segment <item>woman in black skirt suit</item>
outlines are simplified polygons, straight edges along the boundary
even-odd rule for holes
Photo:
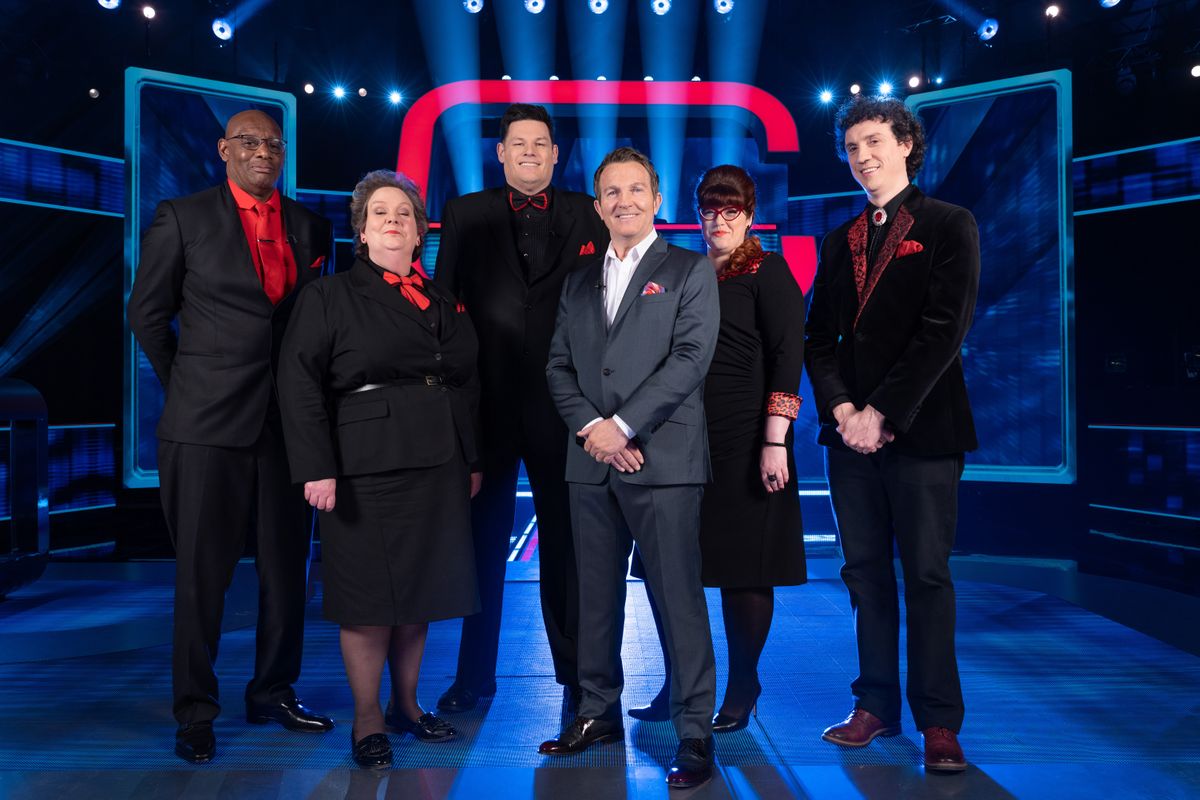
[[[713,480],[705,489],[701,510],[702,579],[705,586],[720,588],[728,648],[729,675],[724,700],[714,720],[715,734],[744,729],[761,691],[757,667],[773,618],[774,587],[807,582],[802,525],[795,473],[792,425],[800,406],[798,391],[803,363],[804,297],[785,260],[776,253],[764,252],[757,237],[749,234],[754,218],[756,195],[753,179],[742,168],[723,164],[707,171],[696,188],[696,201],[707,252],[718,277],[721,320],[717,348],[704,385]],[[631,709],[631,715],[645,719],[659,719],[658,706],[666,707],[666,686],[657,699],[644,709]]]
[[[454,738],[455,728],[419,707],[416,689],[429,621],[469,615],[479,610],[470,530],[469,499],[479,488],[479,473],[470,473],[468,465],[476,460],[477,337],[460,303],[412,268],[429,225],[416,185],[402,175],[382,169],[368,174],[355,188],[351,201],[351,221],[358,234],[357,260],[349,270],[314,282],[299,295],[282,347],[278,384],[292,478],[304,484],[305,498],[319,511],[323,546],[324,616],[341,625],[340,644],[355,705],[352,754],[360,766],[385,767],[393,760],[385,726],[430,742]],[[391,672],[391,700],[386,713],[380,710],[379,690],[385,660]]]

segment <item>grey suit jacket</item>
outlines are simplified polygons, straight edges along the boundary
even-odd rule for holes
[[[669,245],[660,238],[653,243],[637,267],[611,327],[606,328],[603,300],[603,256],[567,277],[560,300],[546,373],[551,395],[570,432],[566,476],[569,482],[598,484],[604,481],[612,468],[596,461],[574,442],[575,432],[597,417],[617,415],[634,430],[646,462],[637,473],[611,472],[626,482],[645,485],[698,484],[710,480],[707,430],[703,404],[703,382],[715,349],[719,325],[719,304],[715,272],[707,259],[698,253]],[[644,294],[650,281],[662,288],[660,293]]]

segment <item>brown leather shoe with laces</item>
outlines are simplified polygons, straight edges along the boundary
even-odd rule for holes
[[[943,727],[931,727],[922,731],[924,738],[924,763],[927,770],[950,772],[960,772],[966,770],[967,764],[961,747],[954,731]]]
[[[864,747],[879,736],[889,737],[900,734],[900,723],[889,724],[863,709],[856,707],[845,720],[824,730],[822,739],[844,747]]]

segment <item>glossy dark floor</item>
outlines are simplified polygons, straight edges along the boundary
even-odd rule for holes
[[[253,656],[250,567],[243,565],[233,587],[219,664],[227,706],[217,723],[218,753],[213,763],[193,768],[172,755],[174,725],[169,709],[170,564],[152,565],[54,565],[44,578],[0,604],[0,797],[473,798],[666,798],[663,775],[676,743],[669,723],[628,723],[626,743],[598,746],[577,757],[550,759],[537,755],[537,744],[560,726],[560,692],[551,675],[534,582],[508,583],[498,694],[472,713],[454,716],[461,741],[433,745],[394,735],[395,769],[376,774],[353,768],[347,741],[352,712],[333,625],[320,620],[318,595],[310,605],[301,696],[307,704],[334,717],[339,729],[325,736],[245,724],[240,698]],[[1192,798],[1200,795],[1200,658],[1048,595],[981,582],[959,581],[959,650],[968,714],[961,738],[972,767],[962,776],[926,775],[921,766],[921,739],[906,715],[904,735],[851,752],[820,741],[820,729],[845,715],[851,704],[847,686],[855,670],[853,631],[844,590],[837,580],[814,580],[810,585],[779,590],[775,623],[762,666],[763,693],[757,717],[745,731],[717,738],[718,775],[709,785],[674,797],[961,798],[1049,797]],[[631,583],[625,650],[627,704],[647,701],[661,681],[658,645],[641,586]],[[429,708],[448,683],[456,654],[457,622],[431,626],[420,697]],[[721,690],[724,682],[724,640],[717,594],[710,595]]]

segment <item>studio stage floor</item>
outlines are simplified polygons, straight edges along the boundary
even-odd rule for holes
[[[253,654],[252,567],[241,565],[232,591],[218,668],[228,705],[217,723],[218,755],[210,765],[192,767],[174,757],[169,664],[171,563],[54,564],[42,579],[0,604],[0,798],[442,798],[611,800],[668,796],[662,776],[676,744],[670,723],[627,723],[627,740],[564,759],[542,758],[535,747],[560,727],[560,692],[552,679],[534,582],[508,582],[497,696],[472,713],[452,717],[463,735],[458,743],[428,744],[393,735],[396,766],[377,774],[353,768],[348,752],[351,703],[337,647],[337,629],[320,618],[319,594],[309,606],[304,671],[298,691],[306,703],[335,717],[338,730],[321,736],[245,724],[240,699]],[[959,580],[958,643],[968,716],[961,737],[972,767],[963,776],[926,775],[921,766],[921,740],[906,712],[904,735],[849,752],[820,741],[819,732],[851,707],[847,685],[856,670],[852,622],[835,566],[816,560],[814,572],[831,577],[778,591],[776,620],[762,665],[763,694],[758,717],[744,732],[717,737],[718,776],[709,784],[675,798],[1156,798],[1200,798],[1200,658],[1049,595],[977,581]],[[631,582],[624,653],[627,703],[638,704],[651,697],[661,679],[658,645],[641,585]],[[421,700],[430,707],[449,682],[456,653],[458,622],[432,625],[422,676]],[[709,596],[721,689],[724,683],[724,641],[718,595]]]

